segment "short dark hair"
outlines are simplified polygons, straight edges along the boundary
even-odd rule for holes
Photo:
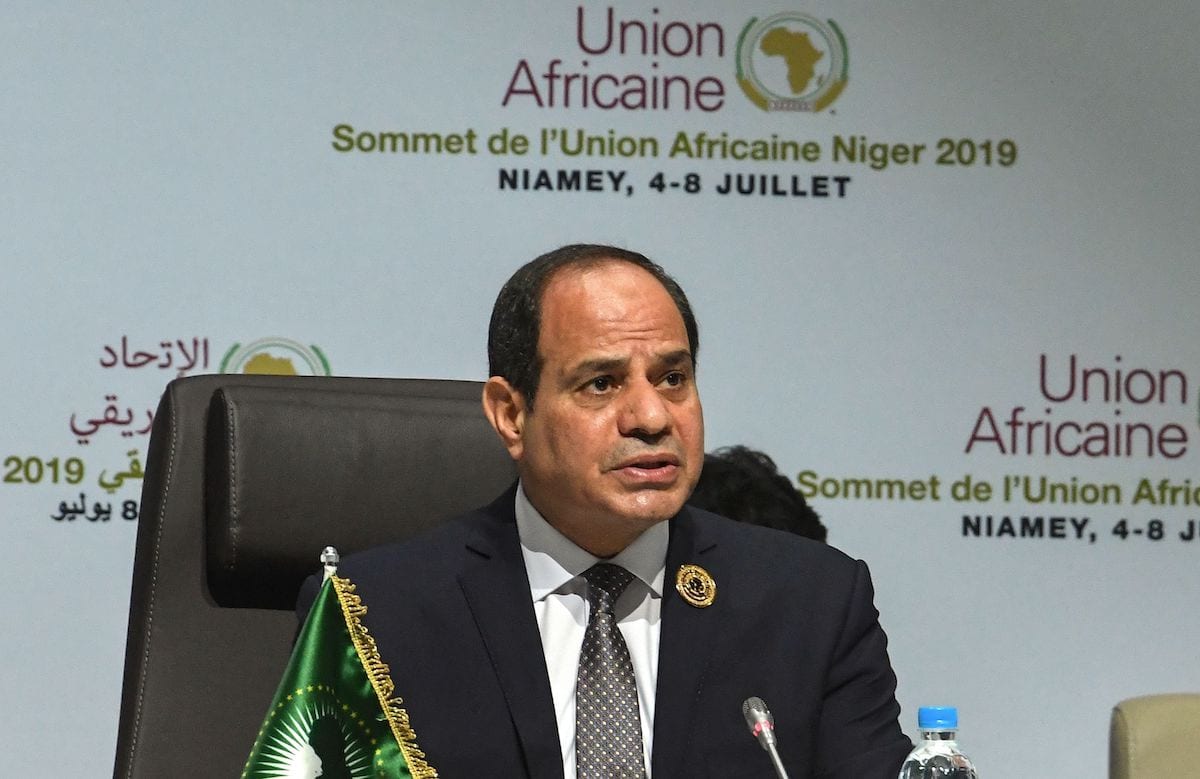
[[[657,264],[639,253],[611,246],[591,244],[575,244],[562,247],[541,255],[520,268],[510,277],[497,296],[491,317],[488,336],[489,375],[502,377],[524,396],[531,407],[544,363],[538,349],[543,294],[551,278],[564,268],[585,268],[611,261],[628,262],[649,272],[667,291],[684,322],[693,364],[696,360],[699,345],[698,328],[689,302],[680,285]]]
[[[820,541],[826,541],[827,530],[816,513],[788,478],[779,472],[773,460],[765,453],[742,446],[731,446],[706,454],[703,468],[697,486],[688,500],[689,504],[739,521],[783,530]]]

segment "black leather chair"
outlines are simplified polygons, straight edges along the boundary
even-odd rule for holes
[[[342,554],[409,536],[452,514],[489,502],[515,479],[515,468],[479,409],[481,384],[457,381],[221,375],[183,378],[169,384],[157,410],[149,446],[137,540],[114,777],[238,777],[287,661],[297,625],[292,608],[301,581],[318,570],[321,548],[334,545]]]

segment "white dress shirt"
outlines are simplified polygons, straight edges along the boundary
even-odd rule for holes
[[[659,522],[645,531],[623,551],[606,561],[598,558],[573,543],[549,524],[532,505],[519,484],[515,504],[516,521],[549,676],[562,753],[564,779],[575,779],[575,725],[576,683],[579,657],[588,619],[587,585],[581,574],[600,561],[610,562],[629,570],[635,577],[615,604],[614,613],[629,650],[637,687],[646,773],[649,778],[661,620],[661,603],[669,529],[666,522]]]

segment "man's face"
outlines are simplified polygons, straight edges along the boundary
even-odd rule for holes
[[[650,273],[628,262],[613,261],[583,269],[566,268],[552,277],[544,291],[538,349],[543,365],[533,409],[525,408],[518,442],[509,450],[517,460],[527,496],[548,521],[580,546],[602,557],[616,553],[651,525],[675,515],[693,489],[703,463],[703,418],[684,321],[664,287]]]

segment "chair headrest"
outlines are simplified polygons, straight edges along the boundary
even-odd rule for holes
[[[205,457],[207,573],[211,594],[221,606],[291,609],[302,580],[319,569],[319,553],[328,544],[344,554],[414,535],[444,518],[489,502],[515,479],[514,465],[480,411],[480,383],[418,380],[387,382],[363,379],[363,391],[339,391],[304,383],[288,386],[228,386],[215,391],[209,407]]]

